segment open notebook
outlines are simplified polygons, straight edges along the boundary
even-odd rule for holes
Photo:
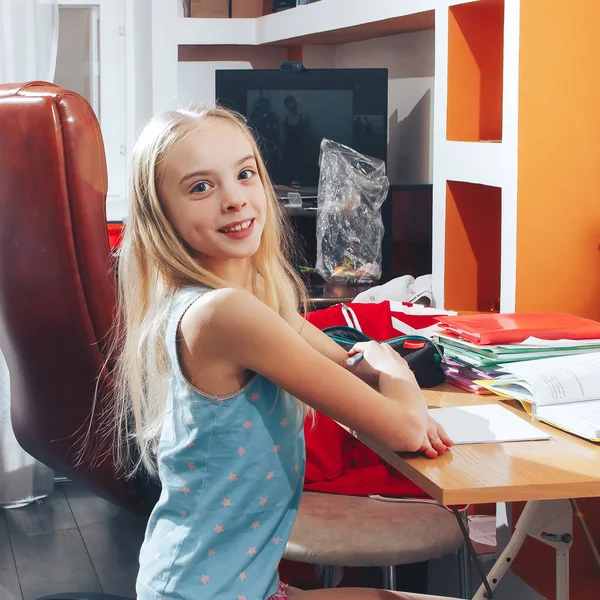
[[[481,385],[500,395],[514,398],[520,401],[528,412],[540,420],[554,426],[592,441],[600,442],[600,352],[591,352],[586,354],[565,356],[500,365],[501,369],[507,373],[493,380],[477,381]]]

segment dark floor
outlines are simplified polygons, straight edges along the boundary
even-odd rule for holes
[[[35,503],[20,509],[0,510],[0,600],[32,600],[45,595],[63,592],[100,592],[133,597],[139,549],[143,539],[146,519],[120,509],[94,495],[84,488],[72,483],[58,484],[54,493],[39,504]]]

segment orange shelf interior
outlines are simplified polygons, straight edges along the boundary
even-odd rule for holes
[[[446,191],[446,235],[445,258],[445,284],[444,303],[447,308],[454,310],[487,312],[499,310],[501,253],[501,188],[462,182],[448,181]]]
[[[473,3],[449,7],[448,46],[448,91],[447,114],[447,139],[455,141],[502,141],[503,59],[504,27],[504,0],[483,0]]]

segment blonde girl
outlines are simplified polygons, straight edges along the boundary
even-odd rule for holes
[[[265,600],[269,598],[344,599],[409,598],[401,594],[372,590],[325,590],[302,592],[279,582],[278,569],[302,494],[304,463],[303,419],[307,410],[316,409],[394,449],[438,455],[451,443],[426,413],[423,397],[407,364],[391,349],[374,343],[361,346],[365,359],[355,373],[342,366],[349,355],[297,313],[303,298],[301,286],[286,257],[289,249],[287,227],[252,134],[240,116],[220,108],[167,112],[154,117],[142,132],[134,150],[130,207],[119,263],[121,338],[117,377],[118,397],[119,460],[159,476],[163,490],[150,518],[141,552],[137,591],[139,600],[195,600],[212,599]],[[136,446],[134,462],[126,449]]]

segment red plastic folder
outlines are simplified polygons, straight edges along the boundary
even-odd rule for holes
[[[455,336],[479,345],[490,345],[522,342],[530,337],[535,337],[548,340],[571,339],[600,339],[600,322],[565,313],[486,313],[466,316],[443,316],[437,318],[447,334]]]

